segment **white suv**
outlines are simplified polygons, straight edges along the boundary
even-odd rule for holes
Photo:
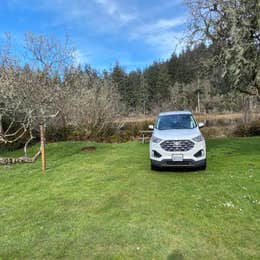
[[[193,117],[191,112],[187,111],[176,111],[174,112],[164,112],[159,114],[156,126],[150,125],[149,128],[153,130],[153,134],[150,140],[150,148],[151,170],[157,170],[163,167],[191,167],[206,170],[206,146],[204,138],[199,129],[205,125],[202,123],[197,124]]]

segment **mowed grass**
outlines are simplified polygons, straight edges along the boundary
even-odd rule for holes
[[[207,141],[208,153],[208,170],[202,171],[176,172],[172,171],[154,172],[150,171],[148,152],[148,146],[135,142],[119,144],[96,144],[97,150],[91,153],[82,152],[81,148],[90,144],[83,142],[72,142],[56,143],[47,145],[47,171],[43,173],[40,169],[40,160],[33,164],[28,164],[0,167],[0,258],[5,259],[44,259],[62,258],[73,259],[259,259],[260,255],[259,177],[260,173],[260,137],[253,138],[221,139],[212,139]],[[10,155],[20,155],[19,151]],[[37,147],[32,147],[31,152],[35,151]]]

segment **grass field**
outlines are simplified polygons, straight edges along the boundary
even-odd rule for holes
[[[207,141],[208,149],[208,167],[207,171],[189,172],[151,172],[148,157],[148,145],[143,145],[136,142],[119,144],[95,144],[98,149],[90,154],[80,150],[88,143],[76,142],[53,143],[47,146],[48,169],[44,174],[40,170],[40,160],[34,164],[0,167],[0,259],[28,258],[41,259],[65,258],[77,259],[260,259],[260,217],[259,213],[260,199],[260,137],[253,138],[221,139],[212,139]],[[11,155],[19,155],[18,151]]]

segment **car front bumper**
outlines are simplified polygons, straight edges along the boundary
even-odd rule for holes
[[[150,141],[150,158],[153,164],[157,166],[164,167],[183,167],[197,167],[201,166],[205,163],[206,157],[206,145],[204,140],[201,142],[194,142],[194,147],[188,151],[183,152],[170,152],[163,149],[160,145],[160,143],[155,143]],[[182,154],[183,158],[183,161],[173,161],[171,157],[175,154]],[[195,155],[202,151],[200,155],[200,156]]]
[[[170,160],[165,159],[160,161],[152,160],[151,161],[154,166],[161,167],[185,167],[198,168],[204,166],[205,164],[206,159],[198,160],[200,161],[195,161],[191,159],[184,159],[183,161],[179,162],[175,162],[171,160]]]

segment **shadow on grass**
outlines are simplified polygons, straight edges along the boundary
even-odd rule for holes
[[[152,174],[153,173],[163,175],[171,175],[169,174],[176,175],[176,174],[179,175],[197,175],[204,174],[205,172],[205,170],[199,170],[195,168],[189,168],[181,167],[183,168],[171,167],[167,167],[156,170],[150,170]]]
[[[184,258],[182,253],[178,251],[175,251],[171,253],[167,258],[167,260],[183,260]]]

